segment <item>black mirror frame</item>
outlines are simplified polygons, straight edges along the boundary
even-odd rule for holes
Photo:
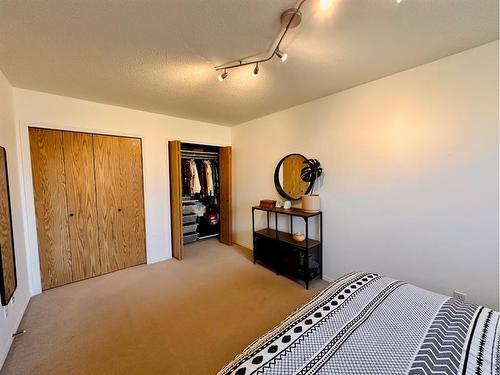
[[[3,265],[0,252],[0,300],[2,306],[7,306],[10,302],[17,288],[17,273],[16,260],[14,238],[13,228],[12,213],[11,200],[9,178],[7,162],[7,156],[6,151],[4,147],[0,146],[0,152],[4,153],[5,167],[6,181],[7,187],[6,187],[8,203],[9,211],[10,228],[11,232],[12,250],[13,269],[14,271],[15,285],[10,296],[5,296],[5,288],[3,276]]]
[[[275,187],[279,194],[284,198],[288,200],[292,200],[294,201],[302,199],[300,198],[295,198],[288,195],[283,189],[280,183],[279,178],[279,173],[281,165],[282,165],[286,158],[296,155],[300,156],[304,158],[304,160],[308,160],[307,159],[304,155],[297,153],[293,153],[287,155],[280,160],[276,167],[274,174],[274,181]],[[310,182],[309,185],[304,195],[307,195],[311,190],[313,185]]]

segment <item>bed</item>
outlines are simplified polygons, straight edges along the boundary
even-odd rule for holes
[[[218,375],[283,374],[376,374],[380,375],[399,374],[500,374],[500,342],[499,313],[487,308],[467,303],[422,289],[407,283],[373,273],[351,273],[340,278],[309,302],[287,318],[278,326],[250,345],[230,363],[220,371]]]

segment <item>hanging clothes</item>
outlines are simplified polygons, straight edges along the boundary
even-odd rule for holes
[[[212,166],[210,161],[209,160],[205,160],[203,161],[205,168],[206,186],[206,190],[207,196],[211,196],[210,197],[214,196],[214,183],[213,179]]]
[[[189,160],[189,165],[190,185],[190,191],[191,195],[197,194],[201,192],[201,185],[197,168],[197,166],[194,160]]]
[[[206,192],[206,178],[204,168],[204,164],[202,160],[196,160],[196,166],[199,178],[200,186],[201,184],[199,199],[203,201],[204,201],[207,195]]]
[[[218,162],[215,160],[211,160],[212,177],[214,188],[214,193],[215,197],[219,196],[220,193],[219,177]]]
[[[192,195],[190,185],[191,177],[191,173],[189,161],[190,160],[182,159],[181,163],[182,171],[182,192],[183,196],[190,196]]]

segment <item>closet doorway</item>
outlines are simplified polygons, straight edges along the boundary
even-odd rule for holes
[[[231,147],[221,147],[170,141],[169,146],[170,186],[172,245],[173,258],[182,259],[184,246],[194,242],[210,238],[218,238],[221,243],[232,245],[232,210],[231,203],[232,199],[231,176]]]

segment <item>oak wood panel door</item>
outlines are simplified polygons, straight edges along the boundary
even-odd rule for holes
[[[145,228],[144,205],[142,152],[141,139],[122,137],[118,139],[120,146],[120,165],[121,191],[122,195],[121,200],[122,204],[121,209],[123,230],[124,266],[127,267],[145,263],[146,262],[145,241]]]
[[[12,219],[10,201],[8,176],[6,154],[6,150],[0,146],[0,299],[2,305],[7,305],[9,302],[17,286],[14,246],[12,226]]]
[[[220,242],[228,245],[232,245],[232,150],[230,146],[226,147],[221,147],[219,150],[219,165],[220,187]]]
[[[96,276],[101,274],[100,259],[98,240],[96,196],[94,172],[93,143],[92,134],[63,131],[63,142],[66,182],[66,189],[69,218],[69,223],[72,275],[72,282]]]
[[[93,135],[96,190],[99,243],[102,273],[112,272],[125,267],[124,259],[126,254],[123,245],[124,241],[123,234],[122,195],[121,191],[122,187],[122,182],[120,170],[120,143],[118,137],[99,135]]]
[[[46,289],[72,282],[72,264],[70,244],[64,161],[63,148],[63,136],[62,131],[30,128],[29,133],[35,206],[41,275],[42,289]]]
[[[145,247],[145,236],[142,155],[141,141],[140,139],[101,135],[94,135],[94,155],[97,201],[99,242],[102,274],[146,262]]]
[[[183,243],[182,220],[182,182],[181,159],[181,141],[169,141],[169,166],[170,188],[171,223],[172,256],[177,259],[181,260],[183,257]]]

